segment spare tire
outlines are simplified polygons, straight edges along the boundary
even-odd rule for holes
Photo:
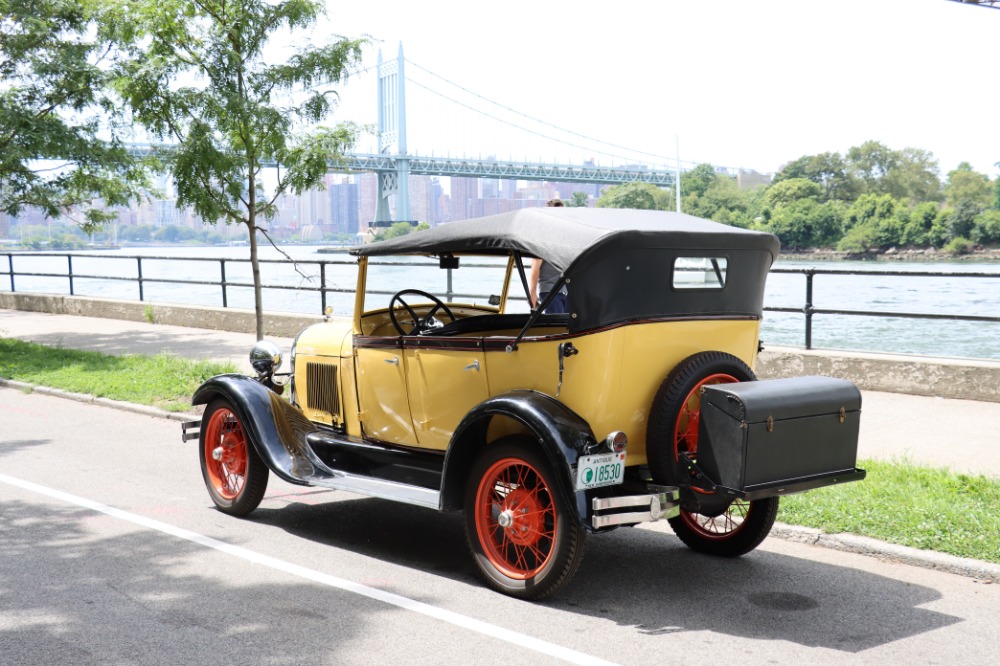
[[[681,452],[697,462],[700,413],[700,388],[705,385],[757,380],[755,374],[742,360],[730,354],[715,351],[696,354],[682,361],[662,383],[654,400],[647,429],[647,456],[652,477],[657,483],[681,486],[681,510],[678,516],[668,520],[680,540],[694,550],[718,556],[737,557],[755,549],[770,532],[778,510],[778,497],[771,497],[753,501],[735,500],[730,496],[701,489],[691,484],[691,473],[680,459]]]
[[[700,419],[700,389],[703,385],[755,381],[756,376],[747,364],[731,354],[715,351],[694,354],[677,365],[660,386],[653,401],[647,427],[646,445],[649,468],[655,483],[669,485],[686,485],[689,481],[687,467],[678,461],[680,453],[685,453],[692,459],[697,460],[698,438],[698,427]]]

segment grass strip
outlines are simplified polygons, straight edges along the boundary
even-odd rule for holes
[[[49,347],[15,339],[0,338],[0,377],[17,381],[116,400],[148,405],[175,412],[191,409],[191,396],[201,383],[214,375],[238,371],[233,364],[208,361],[195,361],[168,354],[111,356],[102,353]]]
[[[830,534],[847,532],[901,545],[1000,564],[1000,479],[958,473],[943,469],[920,466],[908,460],[897,461],[865,460],[857,464],[868,472],[868,477],[860,482],[830,487],[782,498],[777,519],[785,523],[816,528]]]

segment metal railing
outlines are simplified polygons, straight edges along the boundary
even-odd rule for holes
[[[0,277],[7,276],[9,280],[9,291],[16,292],[16,277],[64,278],[68,280],[69,295],[76,296],[75,280],[88,279],[136,282],[138,301],[145,301],[145,285],[154,283],[199,286],[215,286],[220,288],[222,307],[229,308],[229,288],[254,288],[252,283],[227,280],[227,264],[250,264],[250,259],[182,257],[132,256],[97,254],[76,254],[68,253],[0,253],[0,257],[7,257],[7,270],[0,272]],[[320,312],[325,311],[329,293],[354,293],[354,289],[341,288],[327,284],[327,267],[333,265],[355,265],[357,260],[287,260],[259,259],[261,265],[269,264],[319,266],[319,286],[304,286],[300,284],[281,284],[261,283],[261,289],[268,289],[319,292],[321,304]],[[151,277],[144,276],[143,261],[174,261],[212,263],[219,265],[219,280]],[[91,259],[110,259],[135,262],[136,274],[131,276],[100,275],[75,272],[73,266],[73,257]],[[57,273],[49,272],[15,271],[14,258],[65,257],[67,264],[66,272]]]
[[[67,279],[69,296],[77,296],[76,281],[87,279],[137,283],[137,300],[146,302],[145,284],[167,284],[216,287],[220,288],[222,308],[229,308],[229,290],[235,288],[253,289],[254,285],[250,282],[227,279],[227,265],[251,265],[250,259],[224,258],[145,256],[132,255],[80,254],[60,252],[7,252],[0,255],[6,258],[7,270],[0,270],[0,280],[7,277],[10,292],[16,292],[17,278],[52,278]],[[355,295],[354,284],[349,288],[338,287],[328,280],[328,268],[332,266],[355,266],[358,259],[351,257],[344,259],[307,259],[303,260],[271,259],[258,259],[261,265],[280,265],[292,267],[318,267],[318,275],[309,278],[318,278],[318,285],[261,282],[261,290],[286,290],[318,293],[320,298],[320,312],[325,312],[329,294],[337,293]],[[143,265],[162,261],[193,262],[218,265],[219,279],[213,280],[167,277],[150,277],[144,274]],[[134,262],[135,275],[96,274],[74,271],[73,258],[82,259],[106,259],[121,262]],[[65,272],[15,270],[14,259],[54,257],[67,259]],[[444,294],[447,302],[456,297],[487,298],[482,294],[456,293],[453,288],[453,269],[447,270],[447,285]],[[408,261],[378,261],[379,266],[424,267],[431,265]],[[463,268],[497,268],[490,264],[465,264]],[[393,295],[393,291],[371,291],[372,294]],[[512,296],[510,300],[527,302],[524,296]]]
[[[946,272],[873,270],[865,271],[809,268],[805,269],[772,268],[771,273],[804,275],[805,279],[805,299],[803,307],[764,307],[764,311],[800,314],[804,315],[805,350],[812,349],[813,318],[817,315],[836,315],[910,319],[1000,323],[1000,316],[970,315],[955,313],[926,313],[899,311],[816,308],[813,303],[814,293],[814,278],[818,275],[847,276],[910,277],[946,278],[986,278],[1000,280],[1000,273],[978,272]]]
[[[16,292],[17,278],[58,278],[67,280],[69,295],[76,295],[76,281],[86,279],[136,282],[138,301],[145,301],[145,285],[157,283],[198,286],[214,286],[220,289],[222,307],[229,308],[229,290],[233,288],[254,288],[252,283],[227,279],[227,265],[250,264],[249,259],[110,255],[104,254],[78,254],[53,252],[31,253],[7,252],[0,255],[6,259],[6,270],[0,270],[0,279],[7,278],[10,292]],[[818,315],[842,315],[847,316],[1000,323],[1000,316],[897,311],[818,308],[814,304],[814,282],[817,275],[854,276],[952,278],[984,278],[1000,280],[1000,273],[978,272],[943,272],[868,270],[848,270],[809,268],[802,269],[775,267],[770,271],[774,274],[802,275],[805,279],[805,298],[801,307],[786,307],[764,306],[766,312],[800,314],[804,316],[804,347],[812,350],[813,320]],[[354,294],[355,288],[342,288],[328,282],[328,268],[334,266],[356,265],[355,258],[307,260],[260,259],[262,265],[274,264],[318,267],[318,285],[262,283],[262,289],[305,291],[319,293],[321,311],[326,311],[328,293]],[[144,276],[143,261],[200,262],[219,265],[219,280],[154,277]],[[135,275],[128,276],[75,272],[73,262],[74,258],[103,259],[135,263]],[[15,270],[15,258],[61,257],[66,260],[65,272]],[[446,300],[457,296],[475,298],[487,296],[476,294],[456,294],[452,292],[451,269],[448,269]],[[384,265],[407,266],[427,266],[419,263],[394,261]],[[496,266],[481,264],[462,265],[467,267],[492,268]]]

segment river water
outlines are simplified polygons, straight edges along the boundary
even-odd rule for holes
[[[1000,263],[920,262],[807,262],[778,260],[775,269],[865,271],[874,275],[818,275],[814,278],[813,307],[823,309],[858,310],[1000,317]],[[138,261],[127,257],[141,256],[144,301],[222,306],[222,291],[219,286],[159,283],[155,280],[179,279],[218,282],[221,278],[220,258],[226,259],[225,278],[228,283],[251,283],[249,263],[240,261],[248,257],[248,247],[133,247],[72,255],[73,274],[113,276],[131,280],[74,278],[75,295],[138,300]],[[813,348],[898,353],[946,357],[1000,359],[1000,322],[972,322],[841,315],[817,315],[813,317]],[[356,276],[355,262],[348,255],[318,253],[316,246],[283,246],[284,251],[301,264],[298,272],[286,264],[263,263],[262,280],[265,285],[285,285],[289,289],[264,289],[264,307],[274,312],[320,313],[320,294],[295,288],[320,286],[320,261],[325,262],[326,287],[338,290],[328,294],[327,301],[340,316],[352,313]],[[761,336],[765,344],[805,347],[805,316],[799,313],[765,312]],[[765,307],[802,308],[806,299],[806,276],[772,271],[765,294]],[[14,254],[15,272],[66,274],[68,263],[66,257],[43,257],[27,254]],[[68,294],[67,277],[15,277],[16,291]],[[486,279],[496,271],[472,267],[454,272],[465,284],[452,286],[455,292],[487,294]],[[229,286],[226,299],[230,307],[253,308],[252,288]],[[394,267],[385,271],[398,276],[399,284],[389,286],[388,291],[410,287],[407,277],[420,268]],[[891,272],[952,273],[966,275],[942,276],[887,275]],[[270,247],[262,247],[261,259],[282,260],[282,255]],[[433,269],[442,281],[437,293],[446,294],[445,272]],[[6,275],[0,277],[0,290],[11,289]],[[524,302],[515,302],[511,309],[526,309]],[[7,271],[5,256],[0,270]],[[971,276],[980,273],[997,277]]]

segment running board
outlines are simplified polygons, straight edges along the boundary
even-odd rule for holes
[[[422,487],[330,470],[331,474],[314,475],[307,480],[310,485],[355,493],[361,495],[383,499],[439,510],[440,506],[440,492]]]

